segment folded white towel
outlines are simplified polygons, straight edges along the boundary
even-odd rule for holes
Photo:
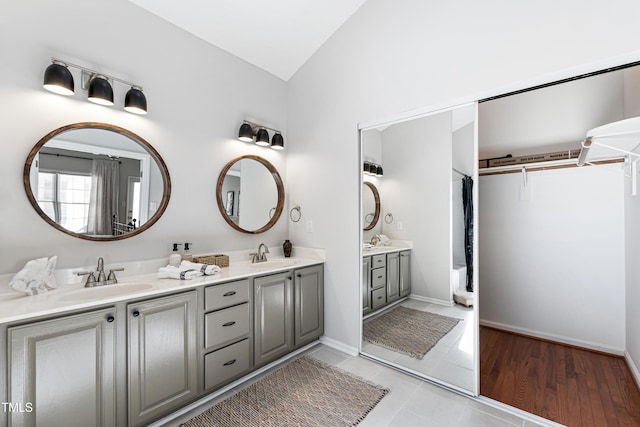
[[[55,269],[58,257],[54,256],[50,258],[41,258],[29,261],[26,263],[24,268],[13,277],[9,285],[13,289],[19,292],[22,292],[28,295],[36,295],[56,288],[57,286],[53,273]]]
[[[195,269],[191,269],[171,266],[167,266],[165,267],[161,267],[158,272],[157,275],[158,278],[168,278],[184,280],[188,280],[203,276],[203,272]]]
[[[193,269],[199,270],[205,275],[214,275],[220,271],[220,267],[216,265],[211,265],[198,263],[194,263],[186,260],[183,260],[180,265],[180,268]]]

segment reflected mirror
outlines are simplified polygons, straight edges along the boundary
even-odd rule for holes
[[[362,160],[383,165],[384,176],[362,175],[366,181],[362,193],[362,289],[362,332],[361,353],[368,357],[472,395],[478,395],[478,344],[476,303],[477,280],[473,274],[477,250],[475,241],[465,244],[465,236],[476,218],[471,209],[465,217],[464,203],[475,204],[477,165],[475,145],[476,123],[476,103],[461,107],[361,129]],[[366,222],[371,196],[365,188],[376,188],[381,202],[382,219],[369,231]],[[467,191],[463,191],[463,182],[467,185]],[[469,197],[465,202],[462,194]]]
[[[227,223],[237,230],[245,233],[256,234],[269,230],[278,220],[284,208],[284,189],[282,180],[276,168],[267,160],[261,157],[253,155],[245,155],[232,160],[224,167],[219,176],[216,188],[216,198],[220,212]]]
[[[164,162],[158,153],[149,143],[129,130],[113,125],[102,123],[76,123],[59,128],[44,136],[32,149],[25,163],[23,181],[27,195],[33,207],[43,219],[56,228],[72,236],[92,241],[107,241],[124,239],[141,233],[157,221],[167,207],[171,190],[169,174]]]
[[[378,223],[380,214],[380,198],[378,190],[373,183],[366,181],[363,184],[362,194],[363,212],[363,222],[364,230],[367,231],[374,229]]]

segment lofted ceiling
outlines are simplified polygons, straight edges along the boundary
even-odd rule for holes
[[[320,1],[280,0],[265,1],[261,0],[182,0],[178,2],[171,0],[128,0],[133,3],[204,40],[272,74],[287,82],[295,73],[340,26],[363,4],[366,0],[324,0]]]

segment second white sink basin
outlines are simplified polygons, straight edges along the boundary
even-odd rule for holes
[[[141,283],[137,284],[119,284],[107,285],[96,287],[78,289],[64,294],[59,297],[60,300],[67,301],[80,301],[113,297],[146,290],[151,289],[153,286],[149,284],[144,284]]]

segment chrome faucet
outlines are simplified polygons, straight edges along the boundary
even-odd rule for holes
[[[117,271],[123,271],[125,268],[120,268],[110,269],[107,277],[104,271],[104,261],[102,257],[98,258],[96,271],[97,275],[97,279],[93,271],[86,271],[76,272],[77,276],[87,275],[87,278],[85,282],[85,287],[94,287],[113,284],[117,284],[117,279],[114,272]]]
[[[266,253],[270,253],[268,248],[264,243],[260,243],[257,253],[249,253],[252,257],[251,262],[254,263],[263,262],[267,261]]]

